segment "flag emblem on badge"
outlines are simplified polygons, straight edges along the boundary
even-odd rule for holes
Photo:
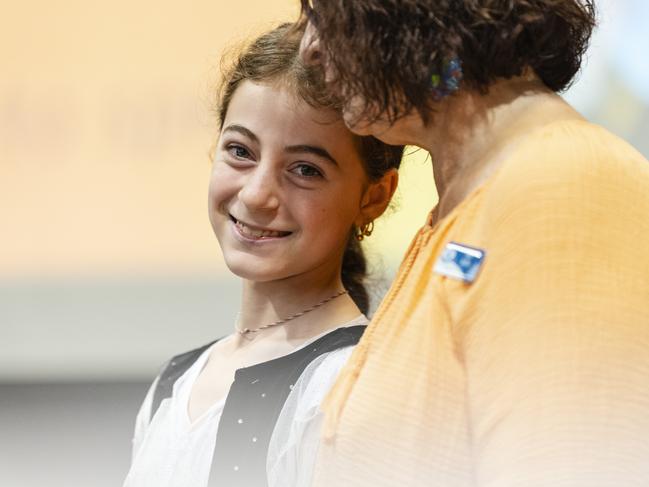
[[[445,276],[463,281],[467,283],[471,283],[476,279],[484,260],[486,252],[484,250],[452,242],[446,244],[442,253],[439,257],[434,267],[434,272]]]

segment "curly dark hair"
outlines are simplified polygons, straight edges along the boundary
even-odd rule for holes
[[[259,83],[273,83],[280,82],[287,86],[301,99],[315,108],[339,111],[340,102],[326,87],[322,76],[318,69],[304,64],[299,57],[300,42],[303,32],[300,25],[285,23],[261,35],[235,55],[233,59],[225,56],[222,62],[223,77],[217,94],[216,113],[218,124],[222,128],[232,97],[241,83],[247,80]],[[398,170],[403,154],[404,146],[390,146],[371,136],[360,136],[352,134],[354,142],[368,178],[372,181],[376,181],[393,168]],[[343,284],[358,307],[366,315],[369,308],[369,297],[364,285],[367,267],[363,250],[355,237],[355,229],[351,229],[343,259],[341,276]]]
[[[334,90],[348,97],[360,94],[366,101],[364,116],[377,117],[385,114],[392,121],[416,108],[423,117],[433,108],[431,77],[442,72],[445,64],[454,59],[460,59],[463,72],[462,86],[485,93],[496,79],[521,75],[526,68],[531,68],[549,89],[559,92],[567,88],[578,71],[595,23],[594,0],[301,0],[303,17],[312,20],[334,75]]]

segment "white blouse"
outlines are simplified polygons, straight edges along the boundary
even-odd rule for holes
[[[269,446],[267,458],[267,475],[269,487],[310,487],[318,449],[323,416],[320,405],[353,351],[353,345],[319,356],[306,367],[287,399],[276,423]]]
[[[153,418],[149,417],[157,379],[151,386],[137,415],[133,443],[132,464],[123,487],[207,487],[219,423],[226,399],[218,401],[192,423],[188,414],[189,397],[192,389],[209,356],[210,346],[175,383],[172,390],[172,396],[163,400]],[[269,487],[295,487],[309,485],[319,442],[320,418],[319,406],[354,347],[350,346],[321,355],[309,364],[295,384],[285,403],[270,441],[267,462]],[[343,326],[345,327],[367,324],[367,319],[362,315]],[[330,330],[309,340],[293,351],[303,348],[331,331]]]

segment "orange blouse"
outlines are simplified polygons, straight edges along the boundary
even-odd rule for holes
[[[628,144],[598,126],[582,121],[554,122],[526,137],[491,178],[434,227],[426,224],[415,237],[393,285],[323,406],[326,418],[314,482],[316,487],[515,486],[649,486],[649,163]],[[449,240],[487,251],[478,279],[469,284],[437,274],[432,268]]]

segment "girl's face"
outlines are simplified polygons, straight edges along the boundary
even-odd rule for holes
[[[348,236],[354,224],[360,225],[369,220],[362,209],[369,184],[352,136],[335,113],[315,109],[298,99],[284,87],[243,81],[237,89],[230,102],[218,143],[209,188],[209,217],[227,264],[232,272],[245,279],[264,282],[308,275],[329,279],[339,271]]]

